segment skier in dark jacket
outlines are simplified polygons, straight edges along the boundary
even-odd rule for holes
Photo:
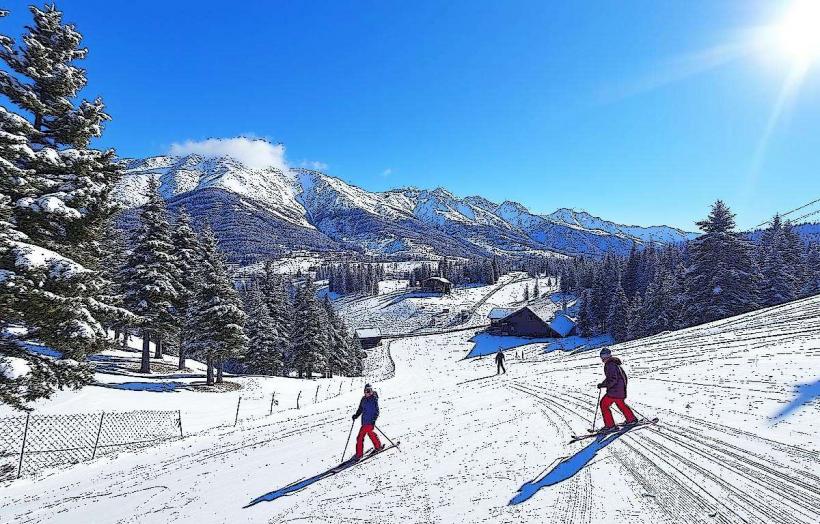
[[[624,400],[627,396],[627,376],[621,366],[621,361],[617,358],[612,356],[610,349],[605,348],[600,351],[600,357],[604,364],[605,380],[598,385],[598,388],[606,388],[606,393],[601,400],[600,407],[604,422],[604,430],[609,430],[616,427],[609,407],[614,403],[618,407],[626,419],[626,424],[635,424],[637,420],[631,409],[626,404]]]
[[[497,374],[503,373],[507,373],[504,365],[505,357],[502,350],[499,350],[495,357],[495,361],[497,365]]]
[[[369,437],[376,451],[382,450],[382,445],[377,435],[374,430],[376,420],[379,414],[378,397],[377,393],[373,390],[370,384],[366,384],[364,388],[364,395],[361,400],[357,411],[352,417],[354,420],[361,415],[361,427],[356,439],[356,451],[354,459],[358,460],[362,458],[363,454],[364,438],[366,434]]]

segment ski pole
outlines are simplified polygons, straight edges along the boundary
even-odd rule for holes
[[[393,447],[397,447],[400,451],[402,451],[400,447],[396,446],[394,442],[379,428],[374,424],[374,428],[382,434],[385,438]]]
[[[597,415],[598,407],[600,403],[601,391],[600,387],[598,390],[598,397],[595,404],[595,408],[594,415],[592,423],[592,432],[596,431],[595,430],[595,424],[597,419]]]
[[[340,460],[340,462],[344,461],[344,455],[345,457],[347,447],[349,444],[350,437],[352,436],[352,432],[355,425],[355,418],[352,422],[348,438],[345,445],[342,457]]]

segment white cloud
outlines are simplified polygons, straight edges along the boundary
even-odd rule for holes
[[[324,171],[329,167],[326,163],[319,161],[315,161],[303,160],[300,164],[301,167],[314,170],[320,171]]]
[[[382,176],[386,177],[392,174],[393,173],[393,169],[391,168],[387,168],[382,172]]]
[[[283,144],[275,144],[263,139],[244,137],[236,137],[234,138],[212,138],[200,141],[189,140],[182,143],[173,143],[170,148],[169,153],[175,156],[182,156],[190,154],[197,154],[207,158],[214,158],[227,156],[241,162],[251,168],[260,169],[273,167],[287,174],[288,166],[285,156],[285,148]]]

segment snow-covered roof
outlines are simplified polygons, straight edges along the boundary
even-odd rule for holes
[[[424,280],[424,282],[434,281],[446,284],[451,284],[451,282],[447,279],[442,277],[434,276],[435,277],[430,277]]]
[[[556,313],[555,317],[549,324],[550,328],[563,337],[568,335],[576,325],[576,321],[564,314],[559,312],[560,313]]]
[[[361,339],[372,338],[378,338],[382,336],[380,329],[376,328],[365,328],[363,329],[359,329],[355,331],[357,338]]]
[[[552,304],[546,301],[539,301],[528,304],[526,307],[542,321],[545,323],[549,323],[552,319],[554,315],[555,308]]]
[[[513,313],[516,309],[508,308],[494,308],[489,311],[488,318],[492,320],[496,320],[504,318],[508,316]]]

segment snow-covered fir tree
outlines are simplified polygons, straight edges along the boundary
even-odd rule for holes
[[[722,201],[718,200],[714,204],[708,217],[696,224],[706,233],[691,242],[689,248],[690,257],[686,275],[687,297],[686,319],[690,325],[703,323],[754,310],[759,304],[759,272],[753,256],[752,244],[734,232],[735,223],[734,215]]]
[[[8,37],[0,34],[0,59],[7,69],[0,69],[0,93],[12,106],[0,106],[0,363],[4,369],[15,369],[15,373],[0,373],[0,400],[19,408],[36,399],[49,396],[57,387],[78,387],[92,378],[84,362],[86,355],[109,347],[104,326],[128,317],[127,312],[105,302],[106,283],[99,273],[103,231],[115,209],[108,196],[121,171],[112,150],[101,151],[87,148],[92,138],[101,136],[104,122],[109,118],[100,99],[90,102],[76,98],[86,83],[85,71],[75,63],[86,57],[87,49],[80,47],[82,36],[73,25],[62,24],[62,13],[50,5],[43,10],[29,7],[35,21],[25,29],[20,46]],[[54,359],[26,351],[23,339],[35,340],[61,353],[61,358]],[[10,325],[20,326],[24,330],[6,331]]]
[[[326,315],[324,309],[316,298],[316,290],[312,279],[308,278],[304,284],[297,289],[294,304],[294,319],[292,337],[292,364],[301,379],[304,375],[311,378],[314,371],[322,372],[327,369],[327,357],[329,338]]]
[[[238,291],[234,287],[227,270],[223,255],[218,247],[217,240],[210,227],[206,227],[200,236],[201,254],[201,261],[196,269],[198,282],[185,319],[188,338],[185,350],[205,361],[207,368],[207,385],[214,385],[214,366],[217,372],[216,382],[222,382],[222,367],[226,359],[240,357],[247,347],[248,339],[244,332],[246,317]]]
[[[615,295],[610,305],[607,321],[607,326],[610,333],[616,341],[623,341],[627,339],[628,328],[629,324],[629,302],[623,287],[618,283],[615,291]]]
[[[286,342],[276,328],[276,323],[269,313],[267,305],[257,284],[252,284],[246,293],[245,308],[247,315],[247,320],[245,326],[245,332],[248,338],[248,349],[242,359],[247,371],[251,373],[270,375],[282,375],[284,368],[284,352],[286,348]]]
[[[155,342],[156,356],[161,356],[162,341],[174,335],[179,327],[175,306],[179,297],[179,274],[165,202],[159,193],[159,186],[156,178],[150,178],[148,190],[148,201],[140,210],[140,224],[132,241],[133,247],[128,259],[128,267],[125,273],[127,284],[124,300],[129,310],[142,318],[139,326],[143,340],[140,373],[150,373],[150,341]]]
[[[185,328],[185,317],[190,301],[196,290],[196,286],[199,281],[195,276],[200,262],[201,248],[199,244],[198,237],[192,226],[190,216],[183,206],[179,211],[172,235],[172,240],[175,264],[178,277],[177,296],[173,303],[178,332],[177,348],[178,356],[178,369],[182,371],[185,367],[187,340],[188,332]]]

